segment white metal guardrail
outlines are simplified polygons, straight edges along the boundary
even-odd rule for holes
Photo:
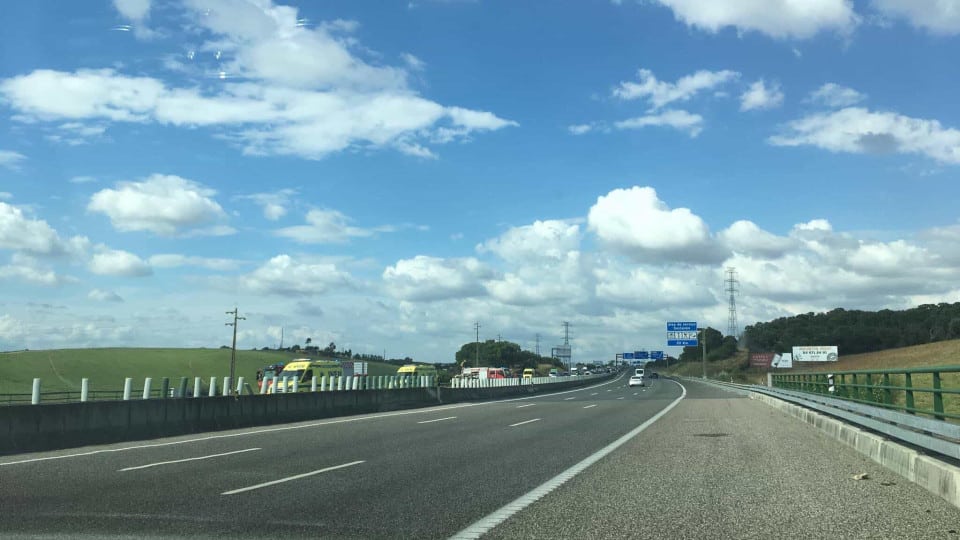
[[[160,379],[160,384],[156,384],[152,378],[145,378],[142,388],[134,388],[134,378],[125,378],[122,390],[90,391],[90,379],[83,378],[81,392],[42,392],[41,379],[33,379],[32,392],[0,395],[0,405],[82,402],[97,400],[129,401],[138,399],[189,398],[212,397],[231,395],[306,392],[338,392],[360,390],[392,390],[412,388],[431,388],[437,386],[437,378],[432,376],[368,376],[358,377],[325,375],[304,381],[275,377],[264,380],[258,388],[252,388],[241,375],[234,386],[229,377],[218,378],[212,375],[207,383],[200,377],[195,377],[191,388],[188,377],[181,377],[178,387],[171,385],[168,377]],[[464,378],[453,378],[449,388],[491,388],[535,385],[539,386],[574,381],[587,381],[604,377],[610,374],[594,374],[573,376],[494,379]]]

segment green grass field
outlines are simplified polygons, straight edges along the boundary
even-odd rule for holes
[[[225,349],[109,348],[99,349],[74,349],[31,351],[0,353],[0,394],[31,393],[33,378],[41,378],[42,392],[79,391],[82,378],[89,378],[92,391],[122,390],[125,378],[130,377],[134,379],[133,387],[142,389],[144,378],[152,377],[156,388],[164,376],[170,378],[172,385],[177,385],[181,377],[193,378],[198,376],[207,381],[213,376],[220,378],[229,375],[231,350]],[[250,384],[254,382],[257,369],[280,361],[287,362],[303,355],[272,351],[237,350],[236,377],[243,376]],[[395,375],[397,367],[386,363],[369,362],[369,375]]]

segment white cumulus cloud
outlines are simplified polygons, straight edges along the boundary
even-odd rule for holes
[[[89,242],[86,237],[78,236],[65,240],[45,221],[26,216],[21,208],[0,201],[0,249],[7,249],[24,252],[35,255],[80,255],[88,248]]]
[[[26,160],[26,156],[18,152],[9,150],[0,150],[0,166],[13,170],[19,170],[21,163]]]
[[[688,25],[713,33],[729,27],[735,28],[739,32],[756,31],[778,39],[802,39],[809,38],[822,31],[850,32],[860,20],[855,12],[852,0],[711,0],[707,2],[700,0],[653,0],[672,10],[676,18]]]
[[[0,267],[0,280],[13,280],[30,284],[50,287],[57,286],[67,281],[72,281],[72,278],[66,278],[57,274],[54,270],[41,264],[36,258],[16,252],[11,258],[11,263]]]
[[[240,282],[242,287],[254,293],[261,294],[295,297],[320,295],[332,290],[353,286],[353,280],[349,273],[337,267],[336,263],[327,261],[297,260],[284,253],[272,258],[253,271],[241,277]]]
[[[100,302],[123,302],[123,298],[113,291],[105,290],[95,288],[89,291],[88,296],[89,299]]]
[[[225,271],[233,269],[237,266],[238,261],[232,259],[203,257],[197,256],[190,256],[179,254],[157,254],[149,257],[149,266],[156,268],[174,268],[186,266],[192,266],[199,267],[211,270]]]
[[[494,277],[493,271],[474,258],[445,259],[434,257],[419,255],[411,259],[400,260],[385,269],[382,276],[389,293],[402,300],[433,301],[454,298],[462,298],[486,295],[484,282]]]
[[[221,136],[251,155],[290,155],[314,160],[350,148],[392,148],[415,156],[433,157],[427,145],[468,139],[475,134],[517,125],[490,112],[443,105],[419,96],[408,83],[411,56],[403,67],[371,65],[354,52],[363,48],[351,34],[357,25],[338,22],[303,26],[297,9],[264,0],[245,2],[230,0],[188,0],[185,17],[204,41],[199,48],[218,54],[217,70],[179,88],[156,78],[123,74],[114,69],[79,69],[72,72],[43,69],[0,80],[0,95],[16,112],[19,121],[50,123],[72,121],[69,137],[75,137],[79,121],[99,125],[108,122],[155,123],[174,126],[222,128]],[[209,75],[216,75],[216,83],[210,84]],[[190,69],[204,70],[199,63]]]
[[[387,226],[381,226],[373,228],[362,228],[351,225],[351,219],[339,211],[330,209],[314,209],[309,211],[305,217],[307,224],[282,228],[275,231],[278,236],[289,238],[301,243],[313,244],[332,243],[341,243],[355,237],[368,237],[380,232],[392,232],[395,227]]]
[[[960,32],[960,3],[956,0],[872,0],[872,6],[887,16],[903,19],[916,27],[925,29],[936,34],[952,35]]]
[[[576,250],[579,246],[581,234],[579,225],[560,220],[539,220],[530,225],[514,227],[504,233],[499,237],[486,241],[478,246],[478,252],[492,252],[507,261],[520,263],[545,259],[561,260],[570,252]]]
[[[808,100],[813,103],[833,108],[847,107],[858,103],[866,99],[865,95],[851,88],[842,86],[835,83],[826,83],[811,93]]]
[[[141,277],[151,275],[152,270],[148,263],[132,253],[122,250],[111,249],[101,246],[98,253],[94,254],[88,265],[90,271],[95,274],[102,275],[124,277]]]
[[[782,133],[768,138],[769,143],[778,146],[796,146],[809,145],[835,152],[882,154],[897,153],[922,155],[943,163],[960,164],[960,130],[944,127],[936,120],[914,118],[891,112],[874,112],[864,108],[850,107],[836,111],[813,114],[790,122],[784,126]]]
[[[225,218],[223,208],[211,198],[216,192],[197,183],[174,175],[155,174],[139,182],[120,182],[116,187],[102,190],[92,196],[87,208],[91,211],[107,214],[115,228],[120,231],[147,231],[163,236],[172,236],[183,233],[197,232],[221,235],[231,231],[215,228],[206,230],[197,228]]]
[[[784,93],[781,91],[779,83],[774,82],[768,87],[765,81],[761,79],[751,84],[747,90],[740,97],[741,103],[740,110],[744,111],[775,108],[781,105],[784,99]]]
[[[652,111],[677,101],[687,101],[700,92],[711,89],[738,78],[740,74],[736,71],[726,70],[716,71],[700,70],[690,75],[682,77],[673,83],[658,80],[651,70],[641,68],[638,72],[639,82],[627,81],[622,82],[611,91],[615,97],[626,100],[645,99],[649,102]]]
[[[763,230],[754,223],[748,220],[739,220],[718,234],[718,238],[731,250],[735,252],[762,256],[768,258],[775,258],[781,256],[797,245],[796,241],[788,237],[782,237]]]
[[[291,203],[290,198],[297,194],[297,191],[292,189],[282,189],[275,192],[265,193],[256,193],[239,197],[239,198],[251,200],[262,207],[263,214],[265,218],[272,221],[276,221],[285,216]]]
[[[628,189],[618,189],[598,198],[596,203],[590,208],[588,216],[588,227],[605,245],[639,260],[652,263],[689,262],[705,262],[722,260],[723,254],[712,239],[708,226],[701,218],[686,208],[671,209],[657,197],[657,193],[653,188],[635,186]]]
[[[703,117],[697,114],[693,114],[683,110],[678,110],[668,109],[655,114],[651,114],[615,122],[614,126],[618,129],[624,130],[629,129],[639,129],[650,126],[663,127],[670,127],[680,131],[684,131],[691,137],[697,137],[702,131],[703,127]]]

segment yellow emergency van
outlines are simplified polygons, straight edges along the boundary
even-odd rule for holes
[[[397,376],[402,377],[424,376],[435,377],[437,376],[437,371],[435,366],[429,365],[409,364],[400,367],[397,371]]]
[[[293,392],[294,379],[298,381],[299,391],[310,391],[312,378],[316,376],[319,382],[324,375],[328,381],[339,376],[343,376],[343,369],[339,362],[332,360],[319,360],[297,359],[285,365],[283,370],[277,374],[278,384],[281,392]],[[283,387],[284,378],[288,379],[286,388]],[[267,393],[274,393],[274,389],[270,386]]]

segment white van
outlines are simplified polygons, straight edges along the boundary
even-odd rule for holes
[[[643,377],[644,375],[644,368],[636,368],[635,372],[635,376]]]

